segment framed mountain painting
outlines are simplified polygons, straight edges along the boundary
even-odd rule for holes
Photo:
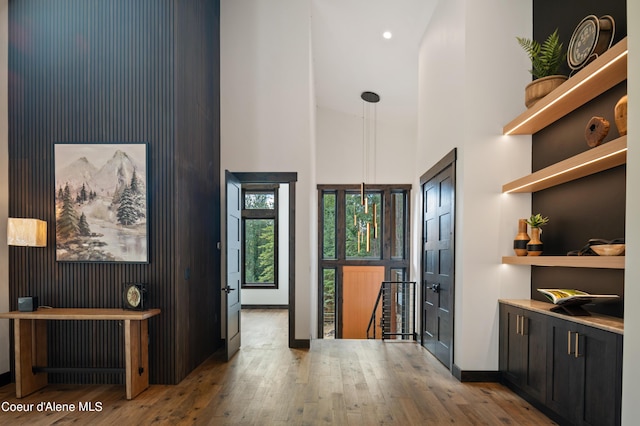
[[[56,260],[68,262],[123,262],[148,263],[148,241],[147,158],[147,143],[56,143],[54,147],[55,171],[56,253]]]

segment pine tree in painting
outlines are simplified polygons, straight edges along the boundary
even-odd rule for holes
[[[130,187],[134,208],[136,209],[136,217],[138,220],[146,217],[146,201],[140,185],[139,181],[137,177],[136,171],[134,168],[131,180]]]
[[[130,186],[131,191],[135,194],[139,193],[139,183],[137,177],[136,171],[134,168],[132,175]]]
[[[123,225],[130,225],[135,224],[138,218],[137,211],[135,206],[134,199],[134,193],[133,195],[130,186],[126,186],[123,191],[120,198],[120,204],[117,210],[117,214],[118,222]]]
[[[80,235],[85,236],[90,236],[91,234],[90,228],[85,215],[83,212],[80,217],[78,226]]]
[[[84,182],[80,191],[80,195],[81,203],[85,203],[87,201],[88,197],[86,189]]]
[[[73,207],[73,201],[68,184],[67,184],[63,190],[62,201],[62,207],[56,222],[56,231],[58,236],[65,239],[77,235],[78,231],[78,219],[75,211]]]

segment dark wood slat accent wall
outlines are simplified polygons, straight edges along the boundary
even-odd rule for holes
[[[219,290],[220,255],[216,248],[219,231],[219,0],[100,0],[22,0],[9,2],[9,216],[14,217],[36,217],[48,222],[48,248],[10,247],[9,252],[10,308],[17,309],[17,297],[30,293],[39,296],[41,304],[59,307],[120,307],[122,283],[134,281],[149,282],[150,305],[162,309],[162,314],[149,321],[151,383],[177,383],[220,345]],[[148,143],[149,264],[64,263],[55,261],[55,227],[53,149],[55,142]],[[124,367],[123,329],[118,323],[52,322],[49,326],[49,365],[64,367]],[[123,383],[122,375],[96,374],[50,374],[50,382]]]

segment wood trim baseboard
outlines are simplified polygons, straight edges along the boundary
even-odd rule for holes
[[[461,382],[501,382],[501,375],[499,371],[484,371],[462,370],[456,365],[454,364],[451,371],[453,376]]]
[[[7,385],[11,383],[11,375],[10,371],[0,375],[0,387]]]
[[[296,349],[309,349],[310,347],[310,339],[292,339],[294,340],[290,340],[290,343],[289,348]]]

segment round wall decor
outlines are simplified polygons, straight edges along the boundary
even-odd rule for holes
[[[599,18],[594,15],[588,15],[578,24],[573,33],[568,47],[567,58],[568,64],[571,69],[575,71],[579,70],[610,48],[613,42],[615,31],[615,20],[609,15],[605,15]]]

